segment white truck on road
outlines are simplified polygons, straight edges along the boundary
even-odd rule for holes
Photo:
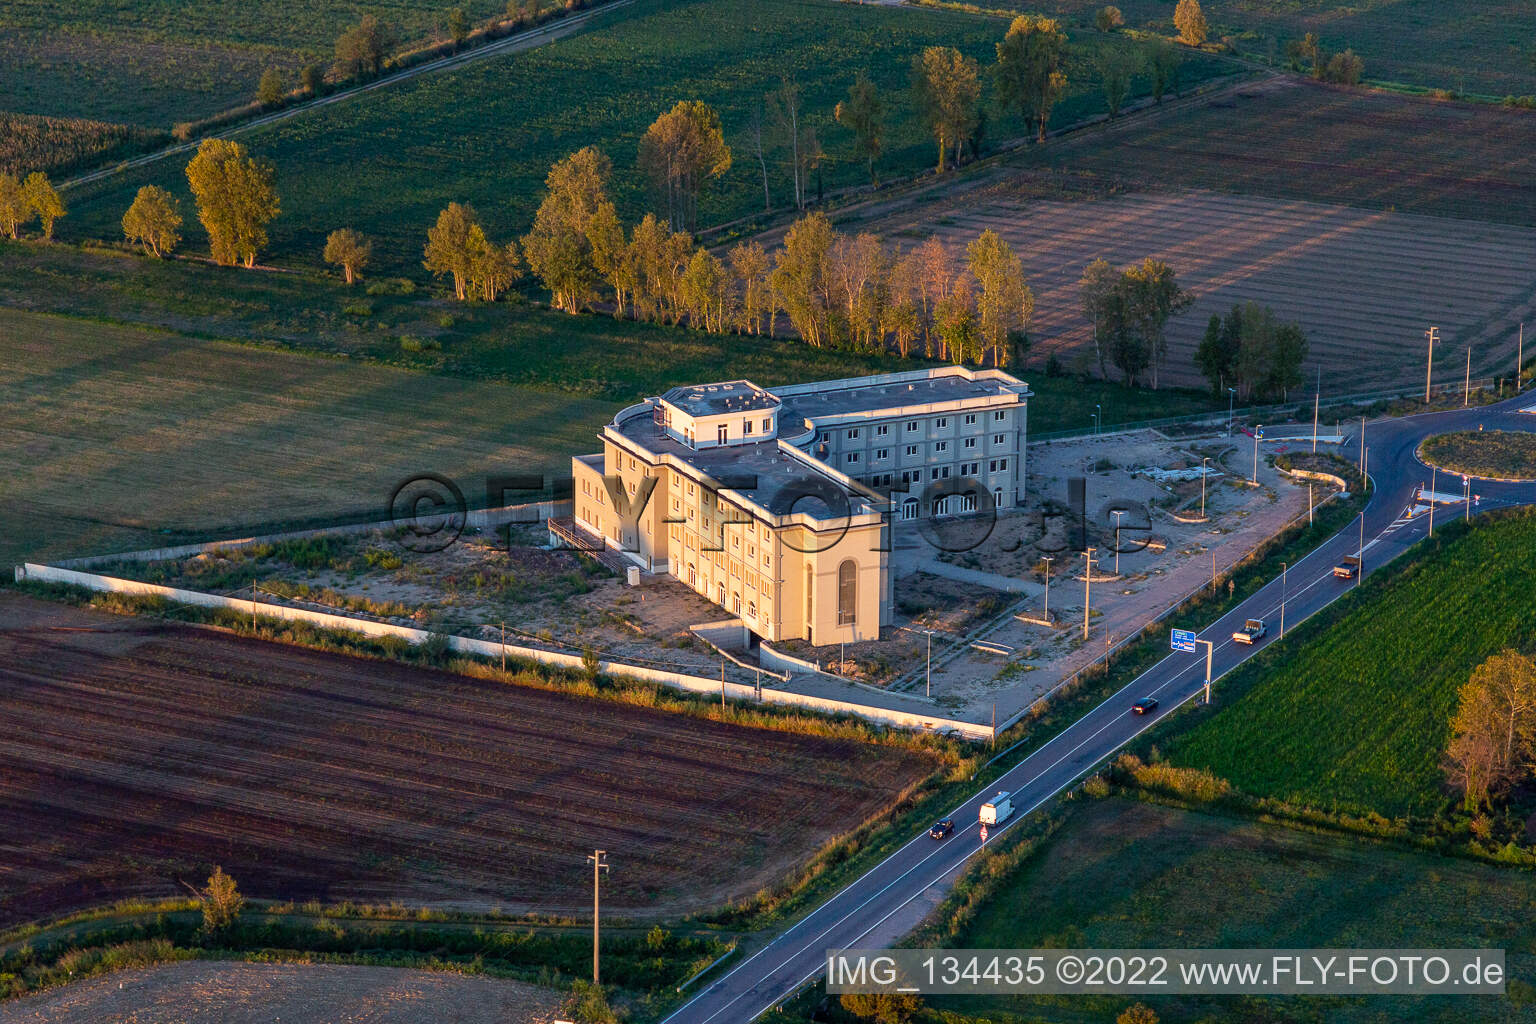
[[[1232,634],[1232,639],[1237,642],[1251,645],[1266,635],[1267,627],[1263,619],[1247,619],[1244,626]]]
[[[989,801],[981,805],[979,815],[979,823],[984,826],[995,826],[1007,820],[1013,812],[1010,793],[1001,790]]]

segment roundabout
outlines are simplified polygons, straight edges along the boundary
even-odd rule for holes
[[[1536,481],[1536,432],[1512,430],[1487,430],[1479,429],[1438,434],[1427,438],[1420,443],[1415,453],[1419,461],[1442,472],[1501,482],[1514,483]]]

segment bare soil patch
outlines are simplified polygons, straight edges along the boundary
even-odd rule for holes
[[[861,744],[715,723],[634,706],[239,638],[206,630],[58,607],[7,594],[0,602],[0,804],[0,926],[122,897],[174,895],[221,863],[254,898],[390,901],[481,909],[580,911],[591,897],[583,859],[594,846],[609,850],[614,868],[604,900],[619,913],[678,913],[746,896],[774,881],[826,841],[858,824],[931,769],[920,755]]]
[[[462,1024],[547,1024],[557,1017],[562,994],[518,982],[484,977],[385,967],[195,961],[110,974],[15,1002],[0,1015],[8,1024],[266,1024],[278,1020],[308,1024],[432,1024],[448,1020]]]

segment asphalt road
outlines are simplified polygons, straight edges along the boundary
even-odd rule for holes
[[[1204,689],[1205,647],[1196,654],[1173,653],[1049,741],[991,785],[952,810],[958,829],[943,842],[920,834],[699,993],[662,1024],[744,1024],[822,973],[828,949],[886,946],[908,932],[944,894],[979,846],[978,808],[997,790],[1011,791],[1015,814],[988,841],[1064,791],[1091,769]],[[1500,405],[1373,422],[1366,426],[1367,470],[1376,489],[1364,515],[1222,617],[1198,632],[1213,644],[1213,674],[1218,679],[1279,636],[1282,600],[1287,630],[1359,584],[1332,576],[1333,565],[1359,550],[1363,524],[1365,573],[1380,567],[1425,535],[1430,518],[1406,516],[1419,487],[1429,485],[1432,473],[1414,455],[1419,441],[1436,433],[1470,428],[1536,430],[1536,415],[1517,412],[1520,407],[1536,403],[1536,390]],[[1536,485],[1473,481],[1470,490],[1481,498],[1475,511],[1536,502]],[[1247,618],[1262,618],[1269,624],[1269,635],[1252,647],[1230,639]],[[1156,697],[1160,707],[1149,716],[1132,715],[1129,705],[1142,696]],[[1443,505],[1435,512],[1438,523],[1465,512],[1462,505]],[[1461,492],[1461,478],[1440,476],[1438,492]],[[1358,438],[1343,453],[1358,458]],[[1219,684],[1214,687],[1215,702],[1222,698]],[[1272,427],[1265,438],[1281,437]]]

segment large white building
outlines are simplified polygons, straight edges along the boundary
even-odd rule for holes
[[[623,410],[602,430],[603,452],[573,459],[575,529],[589,541],[617,549],[646,570],[668,573],[732,613],[764,640],[803,639],[818,645],[876,638],[891,616],[891,582],[886,559],[894,524],[930,516],[982,514],[1023,503],[1028,386],[1003,371],[949,367],[776,388],[771,392],[744,380],[680,387]]]

